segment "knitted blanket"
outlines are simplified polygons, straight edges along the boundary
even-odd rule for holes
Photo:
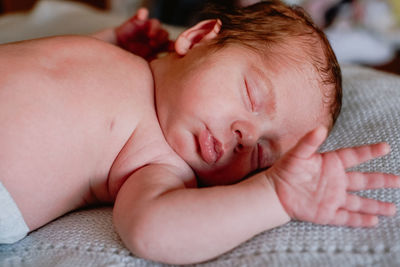
[[[231,251],[217,258],[198,265],[203,266],[344,266],[400,266],[400,215],[389,218],[380,218],[379,227],[369,229],[313,225],[305,222],[293,221],[283,226],[262,233]],[[0,266],[164,266],[161,264],[141,259],[130,253],[123,245],[112,226],[112,207],[101,207],[96,209],[81,210],[66,215],[33,232],[23,240],[13,245],[0,245]],[[383,171],[400,175],[400,76],[396,76],[358,67],[343,67],[344,83],[344,99],[342,112],[333,131],[321,149],[329,150],[350,146],[386,141],[391,145],[392,151],[389,155],[363,164],[356,168],[363,171]],[[381,200],[390,201],[400,205],[400,189],[380,189],[360,192],[359,194]]]

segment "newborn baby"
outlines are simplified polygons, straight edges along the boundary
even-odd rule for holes
[[[214,11],[213,18],[202,21],[182,33],[173,45],[174,51],[154,60],[156,53],[172,47],[164,30],[141,9],[135,17],[116,29],[98,33],[97,38],[73,36],[55,37],[0,45],[0,60],[0,243],[15,242],[29,232],[74,209],[101,203],[114,203],[114,225],[124,243],[135,255],[161,262],[179,264],[203,261],[224,253],[260,232],[286,223],[291,219],[327,224],[368,227],[378,224],[377,215],[394,215],[395,205],[355,196],[347,191],[400,186],[399,178],[393,175],[346,172],[347,168],[388,153],[388,144],[378,144],[323,153],[316,152],[339,115],[341,96],[341,75],[336,59],[324,35],[300,9],[287,6],[279,1],[266,1],[242,9]],[[117,44],[128,51],[98,38]]]

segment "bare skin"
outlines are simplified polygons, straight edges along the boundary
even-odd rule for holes
[[[158,123],[154,107],[153,83],[149,72],[144,71],[142,60],[117,48],[86,37],[59,37],[1,46],[2,62],[7,62],[9,67],[2,69],[0,123],[2,129],[0,162],[1,181],[17,203],[29,228],[34,230],[69,211],[91,204],[115,202],[114,221],[127,246],[138,255],[166,262],[197,261],[216,256],[244,241],[264,229],[277,226],[289,220],[267,180],[261,175],[231,188],[216,187],[205,189],[194,189],[196,184],[195,175],[189,167],[167,144]],[[181,238],[185,239],[189,232],[197,242],[190,250],[197,250],[199,254],[180,260],[179,255],[187,242],[176,242],[175,229],[182,229]],[[149,249],[147,244],[157,232],[165,238],[166,244],[177,243],[171,250],[162,248]],[[262,214],[265,209],[264,203],[268,203],[276,218],[270,221],[266,212],[257,222],[253,220],[254,212]],[[233,236],[223,241],[221,246],[209,246],[208,240],[216,235]],[[208,221],[220,221],[224,223],[204,228],[205,234],[197,229]],[[241,212],[243,219],[233,224],[231,218]],[[220,212],[226,208],[228,202],[237,208],[226,210],[226,217]],[[185,216],[185,212],[192,214],[196,209],[199,216]],[[208,209],[217,196],[220,201]],[[248,209],[248,199],[252,202],[253,210]],[[64,49],[61,54],[58,48],[61,44]],[[166,222],[174,221],[173,226]],[[150,229],[144,232],[143,227]]]
[[[389,146],[384,143],[366,146],[342,149],[321,154],[316,151],[326,137],[326,129],[320,128],[305,136],[292,150],[287,153],[265,173],[274,182],[276,191],[285,209],[291,217],[304,221],[309,221],[320,224],[343,225],[358,227],[368,227],[375,226],[378,222],[377,215],[392,216],[396,211],[395,205],[364,198],[348,193],[354,191],[390,187],[399,187],[399,177],[394,175],[375,173],[345,172],[347,169],[377,157],[387,154],[390,150]]]
[[[156,158],[164,158],[160,163],[173,163],[184,171],[188,169],[166,144],[158,124],[154,108],[153,83],[151,74],[146,62],[135,56],[117,48],[87,37],[58,37],[2,46],[0,50],[2,65],[0,97],[0,127],[3,129],[0,134],[0,166],[1,180],[18,204],[30,229],[35,229],[71,210],[93,203],[113,202],[116,194],[127,175],[150,162],[156,162]],[[135,144],[127,141],[135,135]]]
[[[288,68],[274,74],[273,88],[282,87],[275,93],[276,115],[272,116],[264,103],[257,103],[255,112],[249,100],[243,100],[243,79],[236,85],[234,78],[220,83],[221,95],[213,95],[213,101],[195,94],[197,100],[210,106],[206,109],[193,109],[196,115],[186,119],[193,105],[183,98],[180,104],[174,96],[169,104],[168,97],[157,98],[154,90],[174,88],[173,94],[180,97],[182,87],[190,97],[192,87],[168,86],[171,69],[179,74],[181,64],[202,52],[208,40],[218,34],[220,21],[205,22],[182,34],[175,44],[177,53],[152,63],[151,67],[142,59],[117,47],[89,37],[57,37],[0,46],[0,156],[0,179],[17,203],[29,228],[33,230],[74,209],[97,203],[114,203],[114,224],[124,243],[135,255],[167,263],[192,263],[209,259],[229,250],[262,231],[284,224],[292,218],[316,223],[355,226],[374,226],[377,222],[377,215],[394,215],[395,205],[349,196],[346,191],[400,186],[399,177],[392,175],[380,174],[347,173],[346,168],[385,154],[389,151],[387,144],[370,145],[320,154],[315,152],[326,137],[326,129],[320,118],[310,118],[309,113],[322,114],[319,96],[306,90],[306,82],[300,95],[291,95],[285,90],[288,80],[296,80],[296,85],[304,85],[303,76]],[[248,172],[255,165],[264,164],[265,139],[274,149],[270,152],[277,155],[275,165],[243,181],[238,177],[229,180],[229,185],[197,188],[196,173],[205,169],[216,185],[226,183],[219,172],[213,172],[218,162],[223,162],[227,174],[235,175],[234,168],[242,167]],[[183,77],[187,84],[193,84],[205,91],[222,73],[234,76],[236,63],[248,58],[254,63],[258,58],[232,47],[222,51],[215,58],[231,64],[229,69],[218,67],[213,74],[196,62],[195,66],[208,80],[204,81],[189,73]],[[197,120],[207,124],[212,132],[223,142],[224,153],[217,162],[213,150],[208,157],[193,144],[193,135],[185,139],[189,130],[197,131]],[[209,116],[208,112],[218,105],[219,97],[232,99],[230,103],[224,103],[226,117]],[[162,116],[155,111],[165,109],[171,103],[180,108],[184,114],[163,112]],[[296,119],[291,123],[305,122],[295,126],[287,123],[293,115],[289,112],[287,102],[296,112]],[[295,100],[307,99],[310,110],[302,110]],[[98,35],[112,42],[115,33],[108,31]],[[249,67],[251,76],[246,76],[252,86],[257,87],[264,83],[252,82],[254,71]],[[258,150],[258,164],[249,160]],[[246,128],[235,128],[238,121],[245,122]],[[233,127],[231,133],[223,127],[226,123]],[[181,138],[189,145],[174,144]],[[136,18],[145,21],[148,17],[139,14]],[[231,115],[239,116],[230,124]],[[237,70],[247,75],[247,68]],[[280,137],[267,139],[268,134]],[[292,79],[284,79],[287,72]],[[164,68],[172,61],[171,68]]]

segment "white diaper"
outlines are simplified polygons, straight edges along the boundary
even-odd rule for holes
[[[19,209],[9,193],[0,181],[0,244],[9,244],[14,243],[20,240],[26,236],[29,231],[29,229],[26,224]]]

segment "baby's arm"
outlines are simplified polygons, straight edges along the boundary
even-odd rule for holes
[[[177,174],[177,170],[167,166],[159,165],[153,165],[142,168],[130,177],[119,191],[114,209],[114,223],[125,245],[136,255],[158,261],[176,264],[182,264],[203,261],[224,253],[257,234],[268,229],[287,223],[290,219],[284,210],[271,184],[262,172],[244,181],[234,185],[203,188],[186,188]]]
[[[92,35],[94,37],[109,43],[117,45],[124,49],[144,58],[149,61],[155,58],[159,53],[173,50],[173,42],[169,40],[169,33],[162,27],[160,22],[156,19],[148,19],[149,14],[147,8],[140,8],[134,16],[116,28],[106,29]]]
[[[377,222],[377,215],[393,215],[395,211],[394,204],[365,199],[347,193],[348,190],[358,190],[387,187],[400,187],[400,182],[397,176],[385,174],[346,173],[346,169],[367,160],[386,154],[389,150],[386,144],[370,145],[357,148],[349,148],[321,154],[316,152],[326,135],[326,129],[319,128],[302,138],[296,146],[286,154],[269,169],[235,185],[187,189],[178,177],[177,171],[166,166],[147,166],[131,176],[121,189],[116,201],[114,215],[115,225],[125,244],[137,255],[159,261],[171,263],[190,263],[210,259],[229,250],[262,231],[284,224],[292,218],[316,223],[355,226],[374,226]]]

